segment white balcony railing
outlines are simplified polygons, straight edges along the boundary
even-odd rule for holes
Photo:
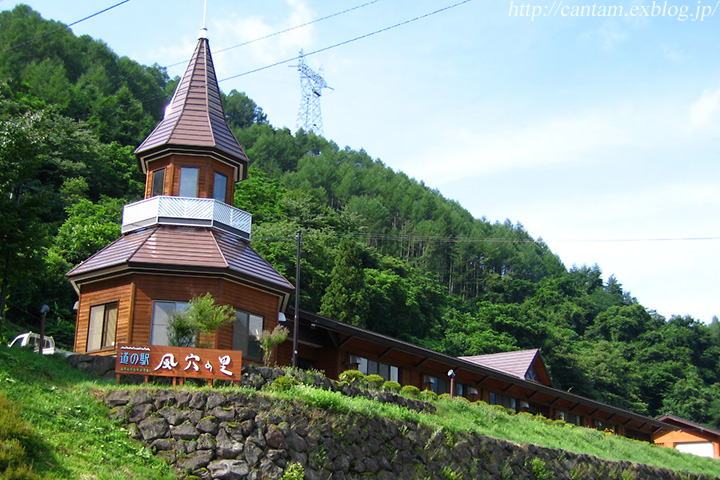
[[[124,233],[157,224],[162,224],[186,226],[206,226],[218,228],[246,238],[250,238],[252,217],[249,213],[214,199],[165,196],[156,196],[124,206],[123,214],[122,231]]]

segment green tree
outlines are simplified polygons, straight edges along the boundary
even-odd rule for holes
[[[223,326],[232,322],[234,318],[234,309],[229,305],[217,305],[210,292],[206,294],[194,297],[190,300],[187,308],[172,315],[168,322],[168,340],[170,345],[189,347],[196,346],[205,348],[207,345],[201,343],[203,335],[210,335],[215,333]]]
[[[366,326],[364,314],[369,306],[364,296],[365,282],[363,270],[362,253],[357,243],[351,240],[343,240],[340,245],[333,269],[330,278],[330,283],[322,300],[322,305],[320,309],[320,314],[343,322],[362,327]]]
[[[48,198],[44,193],[35,176],[42,163],[41,153],[45,139],[41,125],[43,117],[42,111],[0,119],[0,223],[2,227],[0,247],[0,336],[2,332],[2,321],[6,314],[6,304],[10,283],[20,284],[29,279],[34,268],[32,266],[39,256],[47,239],[43,217]]]
[[[711,407],[715,398],[717,391],[705,385],[701,378],[694,372],[690,371],[685,378],[678,379],[675,384],[665,397],[663,401],[663,407],[664,413],[669,413],[704,424],[708,424],[713,422]]]
[[[260,107],[243,92],[239,92],[233,88],[227,95],[222,94],[222,99],[228,124],[233,129],[238,129],[247,128],[255,124],[267,124],[267,116]]]

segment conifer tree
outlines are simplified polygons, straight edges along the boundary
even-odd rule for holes
[[[362,327],[366,326],[364,315],[367,310],[367,305],[363,293],[365,286],[361,255],[361,250],[355,242],[350,240],[343,240],[339,248],[331,275],[330,282],[322,299],[320,314],[339,321]]]

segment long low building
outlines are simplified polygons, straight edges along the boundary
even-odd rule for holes
[[[619,435],[652,442],[655,432],[678,429],[661,421],[568,392],[553,387],[547,370],[537,350],[533,350],[457,358],[410,343],[308,312],[300,311],[298,339],[298,367],[323,370],[329,376],[334,378],[347,369],[357,369],[366,374],[377,374],[388,380],[394,380],[404,385],[413,385],[421,389],[429,389],[439,394],[451,392],[451,375],[454,395],[465,397],[472,401],[482,400],[490,404],[497,404],[516,411],[525,411],[583,426],[612,431]],[[293,348],[290,338],[278,348],[277,359],[278,364],[291,364]],[[293,312],[289,310],[286,321],[292,332]]]

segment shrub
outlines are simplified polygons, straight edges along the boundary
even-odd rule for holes
[[[284,474],[281,478],[281,480],[304,480],[305,476],[305,472],[303,466],[298,462],[294,462],[289,465]]]
[[[451,398],[449,393],[443,393],[438,396],[439,399],[444,399]]]
[[[382,388],[385,391],[393,393],[396,393],[400,391],[401,386],[398,382],[394,381],[387,381],[383,383]]]
[[[278,391],[286,391],[299,384],[297,380],[291,376],[285,375],[275,379],[272,384],[272,388]]]
[[[419,388],[412,385],[404,385],[400,390],[400,394],[407,397],[417,397],[421,393],[420,392]]]
[[[375,390],[379,390],[383,384],[385,380],[380,375],[372,374],[365,377],[364,381],[367,386],[371,389]]]
[[[424,390],[418,394],[421,400],[428,401],[433,401],[438,399],[438,395],[434,392],[430,390]]]
[[[263,351],[263,362],[267,367],[270,363],[270,359],[273,349],[278,345],[284,342],[289,334],[289,330],[285,327],[281,325],[277,325],[272,331],[268,330],[265,330],[260,333],[258,340]]]
[[[552,474],[547,468],[546,462],[541,459],[536,457],[529,460],[529,462],[526,461],[526,468],[529,464],[534,477],[538,480],[543,480],[551,478]]]
[[[357,386],[362,383],[363,383],[365,379],[365,375],[361,372],[357,370],[346,370],[339,375],[339,380],[353,386]]]

